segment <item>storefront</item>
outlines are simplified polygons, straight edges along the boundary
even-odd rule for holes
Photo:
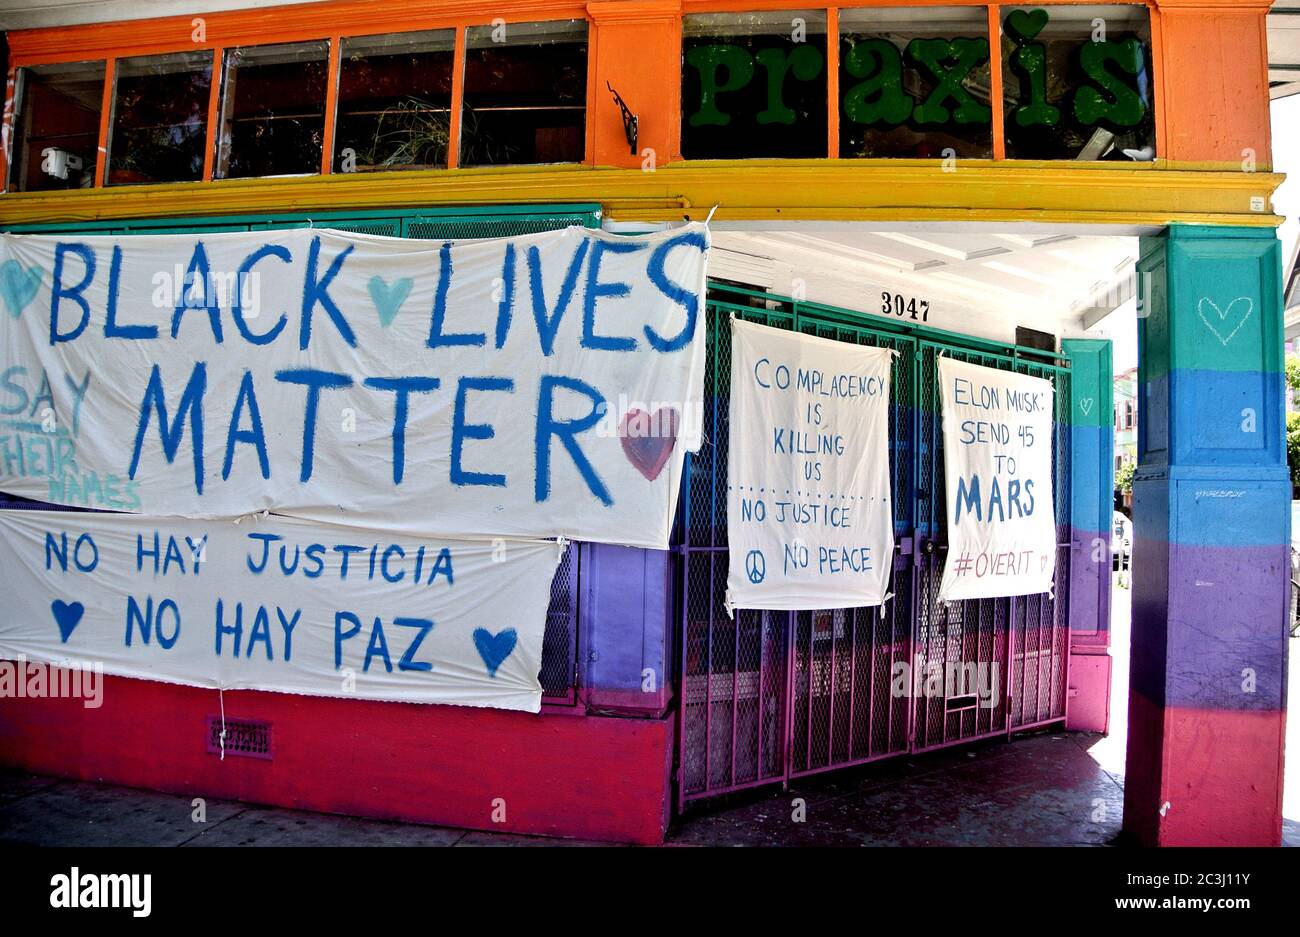
[[[1108,721],[1113,389],[1109,342],[1086,336],[1092,315],[1137,299],[1141,332],[1139,465],[1135,487],[1134,632],[1126,828],[1147,844],[1279,842],[1289,490],[1282,437],[1280,270],[1272,207],[1263,3],[1158,0],[1145,4],[887,2],[803,8],[769,0],[608,0],[498,3],[489,17],[464,2],[325,2],[123,21],[125,5],[103,3],[103,22],[10,31],[0,225],[13,234],[117,236],[323,229],[437,241],[535,234],[574,225],[626,236],[711,219],[710,285],[698,320],[705,339],[702,445],[685,463],[668,551],[585,541],[569,544],[552,584],[540,669],[541,713],[240,690],[227,692],[114,676],[97,711],[64,699],[8,701],[0,708],[0,760],[30,770],[312,809],[534,833],[657,842],[674,812],[714,795],[834,768],[1052,725],[1104,732]],[[883,606],[781,612],[726,608],[730,319],[891,350],[888,449],[894,559]],[[1042,593],[940,601],[948,535],[937,366],[945,358],[1050,381],[1055,580]],[[892,690],[899,667],[992,666],[996,693],[899,693]],[[31,418],[40,391],[9,382],[9,417]],[[22,265],[2,274],[6,301],[26,291]],[[224,753],[212,741],[224,725],[249,751]],[[86,496],[50,502],[113,509]]]

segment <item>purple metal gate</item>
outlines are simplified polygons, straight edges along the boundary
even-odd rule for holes
[[[1053,447],[1059,529],[1069,521],[1068,369],[932,339],[922,333],[867,324],[869,317],[738,289],[714,287],[709,295],[705,444],[691,460],[678,528],[679,586],[682,611],[678,771],[679,808],[693,800],[902,754],[1001,735],[1064,719],[1067,653],[1066,597],[1052,594],[940,604],[936,599],[945,551],[942,451],[934,362],[937,353],[1050,378],[1057,386],[1058,424]],[[728,562],[725,501],[730,379],[729,315],[733,314],[766,324],[840,340],[896,348],[891,393],[891,472],[897,545],[890,598],[882,607],[798,612],[738,610],[731,619],[723,607]],[[1069,549],[1058,547],[1057,583],[1069,582]]]

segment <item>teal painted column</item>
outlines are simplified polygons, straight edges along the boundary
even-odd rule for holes
[[[1067,708],[1067,729],[1108,732],[1112,662],[1109,654],[1111,565],[1110,536],[1113,509],[1114,465],[1113,388],[1112,344],[1109,340],[1063,339],[1062,349],[1071,359],[1070,406],[1071,499],[1070,512],[1071,575],[1068,595],[1070,639],[1069,692]]]
[[[1139,272],[1145,317],[1139,319],[1139,462],[1134,485],[1135,545],[1131,682],[1124,829],[1141,843],[1154,845],[1271,844],[1280,843],[1289,570],[1290,488],[1285,460],[1280,245],[1272,231],[1175,225],[1164,236],[1143,240]]]

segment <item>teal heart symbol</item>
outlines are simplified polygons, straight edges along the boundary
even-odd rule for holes
[[[36,266],[25,268],[16,260],[10,259],[0,265],[0,295],[13,318],[17,319],[26,307],[35,297],[42,280],[42,270]]]
[[[380,276],[376,275],[369,280],[368,287],[372,302],[376,309],[381,326],[387,328],[392,322],[411,291],[413,284],[412,278],[406,277],[399,278],[390,285]]]
[[[65,603],[56,599],[51,604],[51,610],[59,630],[62,642],[66,643],[84,615],[84,605],[80,602]]]
[[[1032,10],[1013,10],[1006,17],[1005,24],[1008,32],[1012,33],[1019,42],[1027,42],[1035,38],[1048,23],[1049,15],[1045,9],[1034,9]]]
[[[494,636],[484,628],[477,628],[473,633],[473,639],[476,647],[487,668],[489,676],[494,678],[501,664],[510,656],[517,644],[517,634],[514,628],[506,628]]]

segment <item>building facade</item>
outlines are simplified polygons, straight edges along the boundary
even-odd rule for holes
[[[486,8],[465,0],[326,0],[280,6],[168,2],[169,15],[143,20],[117,2],[88,6],[90,21],[69,25],[36,11],[8,34],[0,224],[10,233],[158,234],[317,226],[402,237],[486,237],[579,225],[626,233],[712,219],[705,447],[690,462],[671,551],[574,543],[552,587],[540,714],[232,691],[221,717],[244,728],[261,758],[215,758],[208,743],[218,702],[210,690],[110,677],[103,709],[90,711],[63,700],[7,700],[0,708],[0,760],[29,770],[311,809],[533,833],[657,843],[675,812],[716,794],[872,760],[1052,725],[1104,731],[1109,723],[1109,552],[1116,406],[1109,343],[1087,337],[1080,323],[1104,303],[1143,302],[1136,441],[1134,627],[1125,828],[1144,844],[1279,843],[1290,495],[1283,438],[1281,270],[1272,195],[1264,0],[1158,0],[1129,4],[865,1],[810,7],[771,0],[505,0]],[[728,546],[717,493],[725,483],[729,315],[895,350],[891,459],[897,548],[891,601],[877,609],[727,615],[720,593]],[[946,534],[934,364],[944,354],[1053,381],[1058,580],[1046,594],[940,604],[935,587]],[[1006,683],[1001,705],[982,709],[963,697],[899,698],[888,690],[897,663],[998,662]]]

